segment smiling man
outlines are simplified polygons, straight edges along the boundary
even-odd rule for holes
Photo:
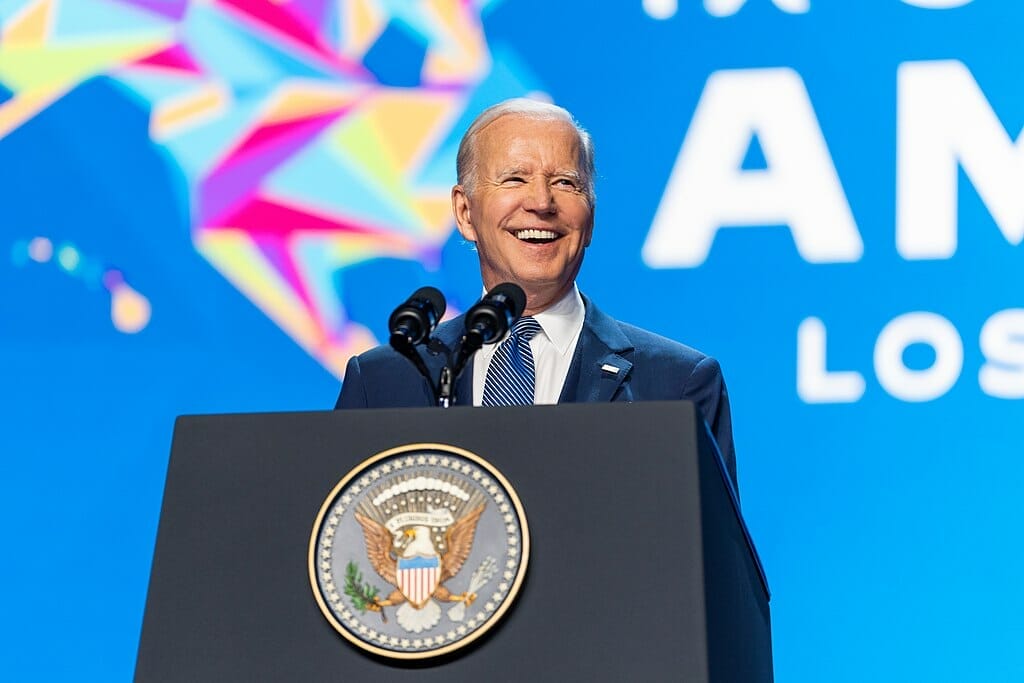
[[[694,349],[611,318],[580,294],[575,282],[594,231],[594,154],[591,139],[565,108],[525,99],[512,99],[490,107],[475,119],[461,141],[457,161],[458,183],[452,190],[452,207],[459,233],[476,246],[485,291],[503,282],[516,282],[528,296],[523,317],[503,341],[482,348],[458,383],[455,393],[459,403],[476,405],[653,400],[694,400],[712,431],[734,484],[736,473],[728,398],[718,362]],[[337,408],[430,406],[435,402],[430,387],[408,360],[384,345],[350,360]],[[461,317],[439,325],[433,337],[454,348],[465,328]],[[428,367],[436,374],[443,359],[427,356]]]
[[[548,108],[529,101],[513,101],[484,112],[467,132],[459,159],[459,183],[452,190],[453,211],[460,234],[477,245],[484,288],[489,289],[503,282],[516,282],[528,294],[525,315],[530,316],[552,307],[571,291],[593,232],[594,206],[590,143],[570,121],[559,117],[534,118]]]

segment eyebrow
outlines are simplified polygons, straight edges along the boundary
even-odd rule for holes
[[[498,176],[501,177],[511,175],[520,175],[531,173],[523,167],[519,166],[507,167],[502,169],[498,172]],[[552,173],[548,174],[550,177],[561,176],[570,177],[577,180],[581,180],[582,176],[577,170],[557,170]]]

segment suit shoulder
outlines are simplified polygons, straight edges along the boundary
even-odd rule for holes
[[[380,345],[364,352],[355,357],[364,381],[380,386],[386,385],[393,381],[401,382],[410,386],[419,384],[421,377],[419,372],[410,360],[403,356],[389,345]],[[429,354],[421,354],[428,366],[433,365]]]
[[[419,378],[419,374],[415,367],[410,361],[388,344],[384,343],[355,356],[364,374],[368,372],[382,371],[390,373],[397,372],[402,375]],[[453,349],[464,328],[463,316],[459,316],[453,319],[440,323],[437,328],[431,336],[445,347]],[[438,372],[444,361],[444,356],[434,351],[425,351],[419,354],[433,374]]]
[[[364,367],[368,366],[372,367],[381,364],[395,363],[400,360],[406,363],[408,362],[396,351],[389,345],[379,345],[361,353],[357,357],[360,365]]]
[[[674,362],[691,369],[702,363],[718,364],[712,357],[692,347],[674,340],[628,323],[616,321],[617,325],[633,346],[635,355],[642,357],[649,357],[664,362]]]

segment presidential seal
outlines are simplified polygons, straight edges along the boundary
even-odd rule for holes
[[[500,620],[516,596],[524,576],[529,554],[529,537],[525,516],[517,495],[502,475],[483,459],[467,451],[442,444],[417,444],[392,449],[371,457],[348,473],[329,494],[315,521],[309,548],[309,572],[314,595],[325,617],[340,634],[360,648],[387,657],[403,659],[428,658],[452,652],[480,637]]]

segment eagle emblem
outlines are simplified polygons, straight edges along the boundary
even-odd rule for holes
[[[368,558],[378,575],[396,589],[385,599],[376,598],[367,606],[370,610],[379,611],[386,607],[398,605],[397,616],[400,624],[409,631],[418,633],[437,624],[442,613],[437,602],[463,602],[469,607],[477,597],[475,593],[467,592],[453,594],[443,583],[458,574],[470,552],[477,523],[484,509],[482,503],[456,521],[448,514],[430,513],[440,526],[431,527],[424,524],[401,525],[401,521],[393,525],[399,528],[393,533],[384,525],[358,512],[354,514],[364,533]],[[398,513],[397,518],[412,514],[414,519],[423,516],[416,513]],[[444,523],[452,519],[450,528]]]
[[[398,658],[428,657],[449,652],[477,638],[504,614],[522,582],[530,546],[521,504],[506,480],[490,465],[474,454],[449,446],[430,444],[398,448],[375,456],[353,470],[339,483],[321,508],[310,544],[310,574],[316,599],[328,620],[350,641],[372,652]]]

